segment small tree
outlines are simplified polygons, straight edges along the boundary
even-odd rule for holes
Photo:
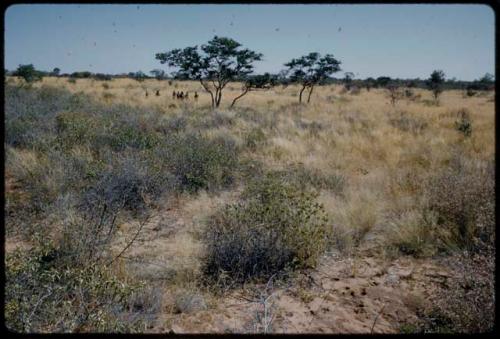
[[[341,62],[335,59],[332,54],[327,54],[322,58],[318,52],[312,52],[305,56],[303,56],[297,59],[293,59],[284,65],[289,68],[286,70],[291,73],[290,80],[293,82],[300,83],[302,86],[299,96],[299,102],[302,103],[302,95],[305,89],[309,88],[308,99],[307,101],[309,104],[311,95],[315,86],[325,80],[334,73],[340,71],[340,66]]]
[[[431,73],[430,77],[427,81],[426,84],[428,88],[432,91],[434,98],[437,101],[442,91],[443,91],[442,86],[445,80],[445,75],[443,71],[439,70],[436,70]]]
[[[58,77],[60,73],[60,70],[57,66],[56,69],[55,67],[51,73],[51,77],[52,76]]]
[[[268,90],[275,86],[278,81],[278,77],[268,74],[270,73],[266,73],[261,75],[248,76],[245,80],[242,88],[243,92],[233,100],[230,107],[232,108],[235,104],[237,100],[238,100],[245,95],[250,91],[255,90]]]
[[[129,72],[128,75],[131,78],[139,82],[145,81],[144,80],[148,77],[141,71],[137,71],[139,72]]]
[[[155,58],[163,64],[166,64],[171,67],[177,67],[178,71],[174,73],[176,77],[188,79],[198,80],[206,91],[210,94],[212,103],[212,108],[219,107],[221,100],[223,90],[230,81],[244,78],[253,72],[253,62],[261,60],[262,54],[246,49],[239,49],[242,45],[238,42],[230,38],[214,36],[215,37],[206,44],[201,46],[201,51],[195,46],[182,49],[176,49],[163,53],[157,53]]]
[[[481,89],[486,90],[492,90],[494,87],[494,81],[495,83],[494,77],[492,74],[488,73],[486,73],[482,78],[478,80],[478,81],[480,85]]]
[[[372,78],[372,77],[368,77],[370,78],[365,79],[364,84],[366,88],[367,91],[370,91],[371,88],[374,87],[375,83],[375,79]]]
[[[157,80],[161,80],[165,79],[166,76],[165,71],[158,69],[152,69],[154,70],[150,71],[150,74],[156,78]]]
[[[389,77],[385,76],[381,76],[376,79],[376,83],[377,87],[387,87],[391,81],[392,79]]]
[[[14,73],[14,76],[22,77],[27,83],[35,82],[36,81],[40,81],[42,78],[41,73],[34,68],[33,64],[28,64],[30,65],[19,65],[19,66]]]
[[[344,88],[345,86],[346,90],[350,90],[351,89],[352,81],[354,77],[354,73],[352,72],[345,72],[343,81],[344,83]]]

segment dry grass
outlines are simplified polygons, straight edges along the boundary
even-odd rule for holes
[[[32,86],[53,86],[67,89],[74,93],[83,92],[104,103],[119,103],[133,106],[150,107],[163,113],[165,118],[177,117],[179,129],[212,137],[231,138],[240,152],[240,157],[255,164],[252,171],[263,170],[286,170],[298,164],[314,173],[318,172],[324,177],[342,176],[345,183],[342,194],[327,187],[319,187],[319,199],[329,217],[329,226],[333,234],[330,244],[333,248],[352,253],[375,235],[382,249],[397,250],[397,255],[405,254],[432,255],[436,253],[436,244],[426,240],[435,228],[435,216],[427,213],[430,196],[428,185],[441,173],[445,173],[457,152],[473,169],[494,161],[495,151],[494,116],[494,95],[467,97],[460,91],[445,91],[441,97],[439,106],[424,104],[433,98],[429,91],[413,89],[416,99],[400,99],[393,107],[383,89],[361,90],[359,94],[343,93],[341,86],[324,86],[316,89],[309,105],[298,105],[298,86],[279,87],[265,92],[251,92],[240,100],[232,111],[228,109],[231,99],[239,94],[239,84],[230,84],[224,93],[221,108],[215,112],[209,111],[210,97],[197,82],[175,82],[148,80],[140,83],[129,79],[117,79],[105,82],[81,78],[74,84],[63,78],[46,78]],[[202,303],[195,290],[199,287],[187,284],[199,278],[200,257],[204,255],[200,235],[210,215],[227,203],[235,201],[246,182],[245,175],[237,176],[234,186],[221,192],[211,193],[202,190],[195,194],[177,197],[177,205],[164,213],[174,213],[182,221],[173,235],[160,238],[127,255],[150,260],[150,256],[167,263],[175,278],[160,276],[169,281],[168,293],[179,312],[191,312],[190,303]],[[11,149],[7,169],[28,176],[40,166],[36,154],[26,150]],[[456,129],[456,123],[463,109],[467,110],[472,127],[472,134],[468,137]],[[181,101],[171,98],[173,91],[197,91],[200,96],[198,100]],[[147,278],[147,266],[135,266],[138,274]],[[88,150],[81,149],[80,157],[88,156]],[[153,95],[156,90],[160,91],[160,96]],[[145,97],[146,88],[150,95]],[[159,277],[153,274],[153,281]]]

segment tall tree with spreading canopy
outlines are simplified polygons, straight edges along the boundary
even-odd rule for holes
[[[431,73],[430,77],[427,81],[426,83],[428,88],[432,91],[434,98],[437,102],[439,96],[443,90],[442,87],[445,81],[445,75],[443,71],[439,70],[436,70]]]
[[[253,62],[261,60],[262,54],[253,51],[248,49],[242,49],[240,43],[230,38],[214,36],[214,38],[200,48],[197,46],[180,49],[176,49],[163,53],[157,53],[155,57],[163,64],[166,64],[171,67],[177,67],[178,71],[174,73],[176,77],[187,79],[198,80],[206,91],[210,94],[213,108],[219,107],[222,97],[223,90],[229,82],[245,78],[254,71]]]
[[[314,86],[325,80],[331,75],[341,70],[340,67],[341,62],[335,59],[333,55],[327,54],[322,58],[318,52],[312,52],[305,56],[303,56],[297,59],[293,59],[289,62],[285,64],[290,75],[290,79],[291,81],[302,85],[299,96],[299,102],[302,103],[302,95],[305,89],[309,90],[307,103],[309,103]]]

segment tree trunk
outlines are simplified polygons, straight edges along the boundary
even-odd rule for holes
[[[302,101],[302,96],[304,89],[305,91],[306,85],[304,85],[301,90],[299,96],[299,103],[303,102]]]
[[[203,87],[205,90],[206,91],[210,94],[211,98],[211,102],[212,110],[215,106],[214,96],[213,94],[203,82],[200,78],[200,82]]]
[[[218,92],[218,96],[216,102],[216,107],[219,107],[221,101],[222,95],[222,89],[219,89]]]
[[[314,87],[314,85],[311,85],[311,88],[309,92],[308,97],[307,103],[311,102],[310,101],[311,95],[313,91]]]
[[[246,87],[244,92],[238,96],[234,99],[233,100],[230,106],[230,108],[234,108],[233,107],[237,100],[238,100],[242,97],[248,93],[249,89],[249,87]]]

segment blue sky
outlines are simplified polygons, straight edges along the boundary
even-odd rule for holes
[[[155,68],[168,69],[154,58],[155,53],[175,48],[203,44],[215,35],[231,37],[249,48],[264,54],[264,60],[256,64],[256,72],[277,72],[283,68],[283,63],[312,51],[331,53],[342,62],[341,69],[353,72],[357,78],[387,76],[405,78],[427,78],[434,69],[442,69],[448,78],[467,80],[477,79],[488,72],[494,74],[495,68],[494,23],[495,19],[493,9],[483,5],[210,5],[13,5],[5,11],[5,67],[11,71],[20,64],[33,63],[37,69],[48,70],[58,67],[65,73],[86,70],[93,72],[118,73],[142,70],[146,73]]]

